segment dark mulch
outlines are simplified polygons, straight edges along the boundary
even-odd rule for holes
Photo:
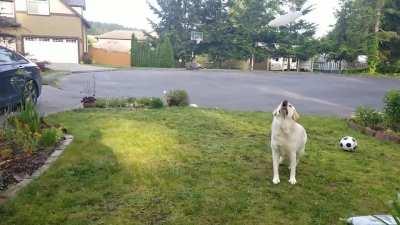
[[[44,165],[47,160],[54,150],[54,148],[50,148],[48,149],[42,149],[32,154],[24,153],[14,153],[10,156],[6,158],[0,158],[0,192],[6,190],[11,185],[16,184],[26,178],[30,176],[37,170]]]

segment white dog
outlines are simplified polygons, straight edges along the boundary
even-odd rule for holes
[[[279,172],[279,166],[281,162],[285,159],[289,160],[290,177],[289,182],[291,184],[296,184],[296,168],[299,161],[300,157],[305,151],[305,145],[307,141],[307,135],[304,127],[296,122],[299,118],[299,115],[296,110],[295,107],[286,100],[281,103],[273,113],[272,131],[271,138],[271,143],[273,162],[273,183],[276,184],[280,183]]]

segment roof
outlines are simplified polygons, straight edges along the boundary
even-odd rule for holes
[[[102,34],[97,36],[98,39],[104,39],[123,40],[130,40],[132,39],[132,35],[133,33],[138,40],[142,40],[146,39],[146,36],[144,31],[142,30],[135,29],[133,30],[116,30]]]
[[[72,7],[83,7],[81,8],[86,9],[86,4],[85,0],[64,0],[64,2],[68,5]]]
[[[85,25],[85,26],[89,28],[91,27],[89,22],[79,13],[74,9],[71,7],[74,7],[73,3],[80,3],[85,10],[85,0],[62,0],[61,2],[73,12],[76,16],[80,17],[82,21]],[[77,4],[76,6],[78,6]]]

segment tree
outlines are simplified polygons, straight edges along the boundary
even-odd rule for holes
[[[358,55],[368,55],[369,72],[373,74],[377,72],[396,72],[400,70],[400,63],[397,63],[399,59],[397,51],[399,44],[399,15],[400,5],[399,1],[393,0],[342,0],[340,9],[337,13],[337,22],[333,30],[328,36],[329,41],[332,45],[329,53],[334,59],[339,60],[354,61]]]
[[[175,67],[174,53],[172,45],[169,38],[167,37],[166,37],[162,39],[162,40],[159,47],[158,54],[159,66],[163,68],[171,68]]]
[[[153,27],[161,38],[168,36],[172,43],[173,48],[175,52],[175,58],[187,61],[190,59],[191,52],[207,54],[212,61],[221,63],[223,61],[229,59],[245,59],[254,58],[254,56],[263,57],[269,55],[278,54],[283,48],[279,50],[275,49],[276,43],[282,43],[282,47],[286,45],[293,50],[294,45],[301,46],[306,42],[313,40],[312,36],[315,32],[315,26],[301,21],[292,24],[290,29],[278,29],[269,27],[268,23],[278,15],[284,12],[282,3],[286,4],[292,1],[272,0],[158,0],[157,5],[150,5],[150,7],[160,20],[157,24],[152,21]],[[197,45],[190,39],[190,32],[194,30],[204,32],[204,40],[201,44]],[[295,0],[294,6],[298,8],[302,7],[306,0]],[[287,42],[287,35],[293,38]],[[263,42],[263,47],[258,44]]]

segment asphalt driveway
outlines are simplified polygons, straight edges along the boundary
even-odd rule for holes
[[[291,101],[301,113],[326,115],[349,116],[358,105],[366,105],[381,108],[383,96],[389,89],[400,88],[400,80],[382,79],[355,77],[346,77],[339,75],[326,74],[255,72],[225,71],[215,71],[153,70],[138,69],[133,70],[98,72],[75,74],[65,77],[60,84],[60,89],[45,86],[39,104],[42,113],[52,113],[78,107],[80,99],[89,82],[93,82],[93,76],[96,81],[96,96],[101,97],[137,97],[148,96],[161,97],[164,90],[177,89],[184,89],[188,91],[192,102],[202,107],[215,107],[232,110],[257,111],[270,111],[284,99]]]

